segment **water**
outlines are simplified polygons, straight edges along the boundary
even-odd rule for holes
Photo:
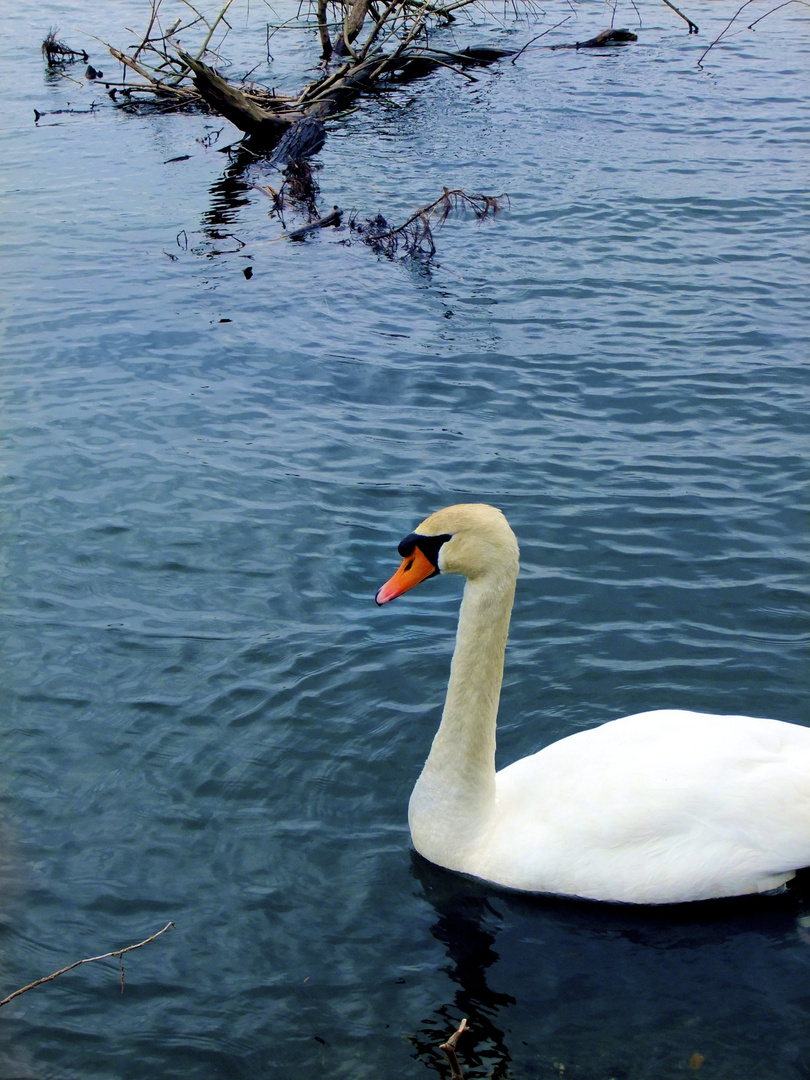
[[[396,544],[428,511],[457,500],[490,500],[507,511],[523,549],[502,705],[499,754],[503,764],[580,727],[648,707],[676,706],[806,721],[807,448],[807,11],[792,4],[696,60],[734,12],[716,4],[689,8],[703,32],[695,39],[665,6],[643,5],[639,44],[603,53],[529,51],[466,82],[446,72],[365,105],[334,124],[320,159],[321,205],[401,221],[447,186],[510,196],[510,207],[491,223],[452,218],[438,235],[437,266],[381,260],[339,232],[281,244],[266,200],[247,185],[275,181],[258,165],[239,176],[217,151],[234,133],[216,117],[126,117],[89,86],[45,78],[37,46],[50,25],[112,70],[83,29],[120,44],[144,22],[142,4],[59,3],[47,13],[22,0],[3,32],[4,159],[2,493],[2,689],[0,990],[4,994],[77,959],[140,941],[173,919],[177,928],[125,959],[125,993],[114,961],[87,965],[6,1005],[0,1029],[2,1079],[440,1076],[439,1044],[465,1015],[474,1031],[460,1047],[467,1077],[661,1078],[696,1071],[708,1078],[810,1076],[810,948],[800,923],[807,887],[780,899],[645,911],[510,896],[429,867],[409,851],[406,802],[436,727],[452,644],[460,583],[442,579],[379,611],[371,597],[396,564]],[[544,24],[475,30],[462,21],[455,40],[519,45],[563,16],[550,11]],[[268,82],[295,87],[304,49],[291,37],[276,39]],[[264,57],[264,40],[236,18],[229,49],[249,67]],[[605,10],[583,5],[555,40],[581,40],[606,25]]]

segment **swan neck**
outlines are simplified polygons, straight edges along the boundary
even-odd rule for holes
[[[503,674],[504,656],[515,588],[515,575],[466,581],[442,721],[411,799],[410,816],[411,831],[417,849],[433,861],[451,868],[464,868],[466,854],[475,848],[486,831],[495,808],[495,772],[496,722]]]
[[[494,774],[495,732],[503,673],[505,649],[515,588],[514,581],[502,583],[468,581],[464,591],[440,734],[449,735],[453,742],[470,757],[485,754]]]

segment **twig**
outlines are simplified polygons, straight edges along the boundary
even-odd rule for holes
[[[719,42],[734,23],[743,10],[755,0],[746,0],[738,9],[720,33],[702,53],[697,62],[698,67],[702,67],[702,62],[710,50]]]
[[[233,0],[227,0],[223,8],[209,27],[209,32],[197,54],[196,59],[201,59],[204,54],[219,23],[224,20],[226,26],[230,29],[230,27],[225,16]]]
[[[571,13],[559,22],[545,31],[537,35],[526,43],[516,54],[511,60],[511,64],[514,65],[517,61],[523,52],[527,50],[533,43],[559,27],[572,18]]]
[[[699,34],[699,27],[686,16],[669,0],[663,0],[663,2],[688,24],[688,34]]]
[[[792,3],[796,2],[800,3],[804,6],[810,6],[807,2],[807,0],[784,0],[784,2],[779,4],[758,18],[748,25],[747,29],[753,29],[756,24],[783,7],[787,6]]]
[[[368,55],[372,45],[378,36],[383,26],[400,0],[391,0],[378,18],[363,47],[360,53],[360,59],[364,60]]]
[[[157,19],[161,0],[152,0],[151,9],[151,15],[147,29],[140,44],[134,51],[132,59],[136,60],[140,53],[144,48],[149,40],[152,30]]]
[[[33,982],[17,990],[0,1001],[0,1008],[22,994],[42,984],[53,980],[59,976],[81,965],[101,960],[115,957],[122,958],[124,954],[143,947],[162,935],[169,929],[175,927],[175,923],[170,921],[164,928],[139,943],[99,955],[78,960],[63,968]],[[121,984],[123,993],[123,966],[121,962]]]
[[[157,79],[144,67],[114,47],[107,44],[108,50],[114,58],[146,80],[151,84],[155,92],[179,95],[186,99],[193,96],[191,91],[185,88],[172,86]]]
[[[448,1059],[451,1069],[451,1080],[465,1080],[461,1070],[455,1050],[459,1037],[469,1029],[466,1018],[464,1018],[457,1029],[446,1042],[440,1045],[440,1049],[444,1052]]]

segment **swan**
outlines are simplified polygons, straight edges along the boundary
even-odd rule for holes
[[[777,891],[810,861],[810,728],[774,720],[665,709],[631,715],[574,734],[495,772],[496,724],[506,642],[518,571],[518,541],[501,511],[486,504],[461,504],[433,513],[399,544],[401,566],[376,594],[377,605],[384,605],[426,579],[445,572],[466,577],[445,704],[438,731],[409,802],[409,824],[414,847],[426,860],[510,889],[613,902],[656,905]]]

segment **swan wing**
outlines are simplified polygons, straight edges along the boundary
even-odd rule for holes
[[[765,891],[785,883],[799,867],[810,865],[810,729],[777,721],[739,716],[713,716],[672,709],[634,715],[574,734],[497,773],[497,812],[479,850],[481,875],[517,888],[627,902],[664,903]]]

